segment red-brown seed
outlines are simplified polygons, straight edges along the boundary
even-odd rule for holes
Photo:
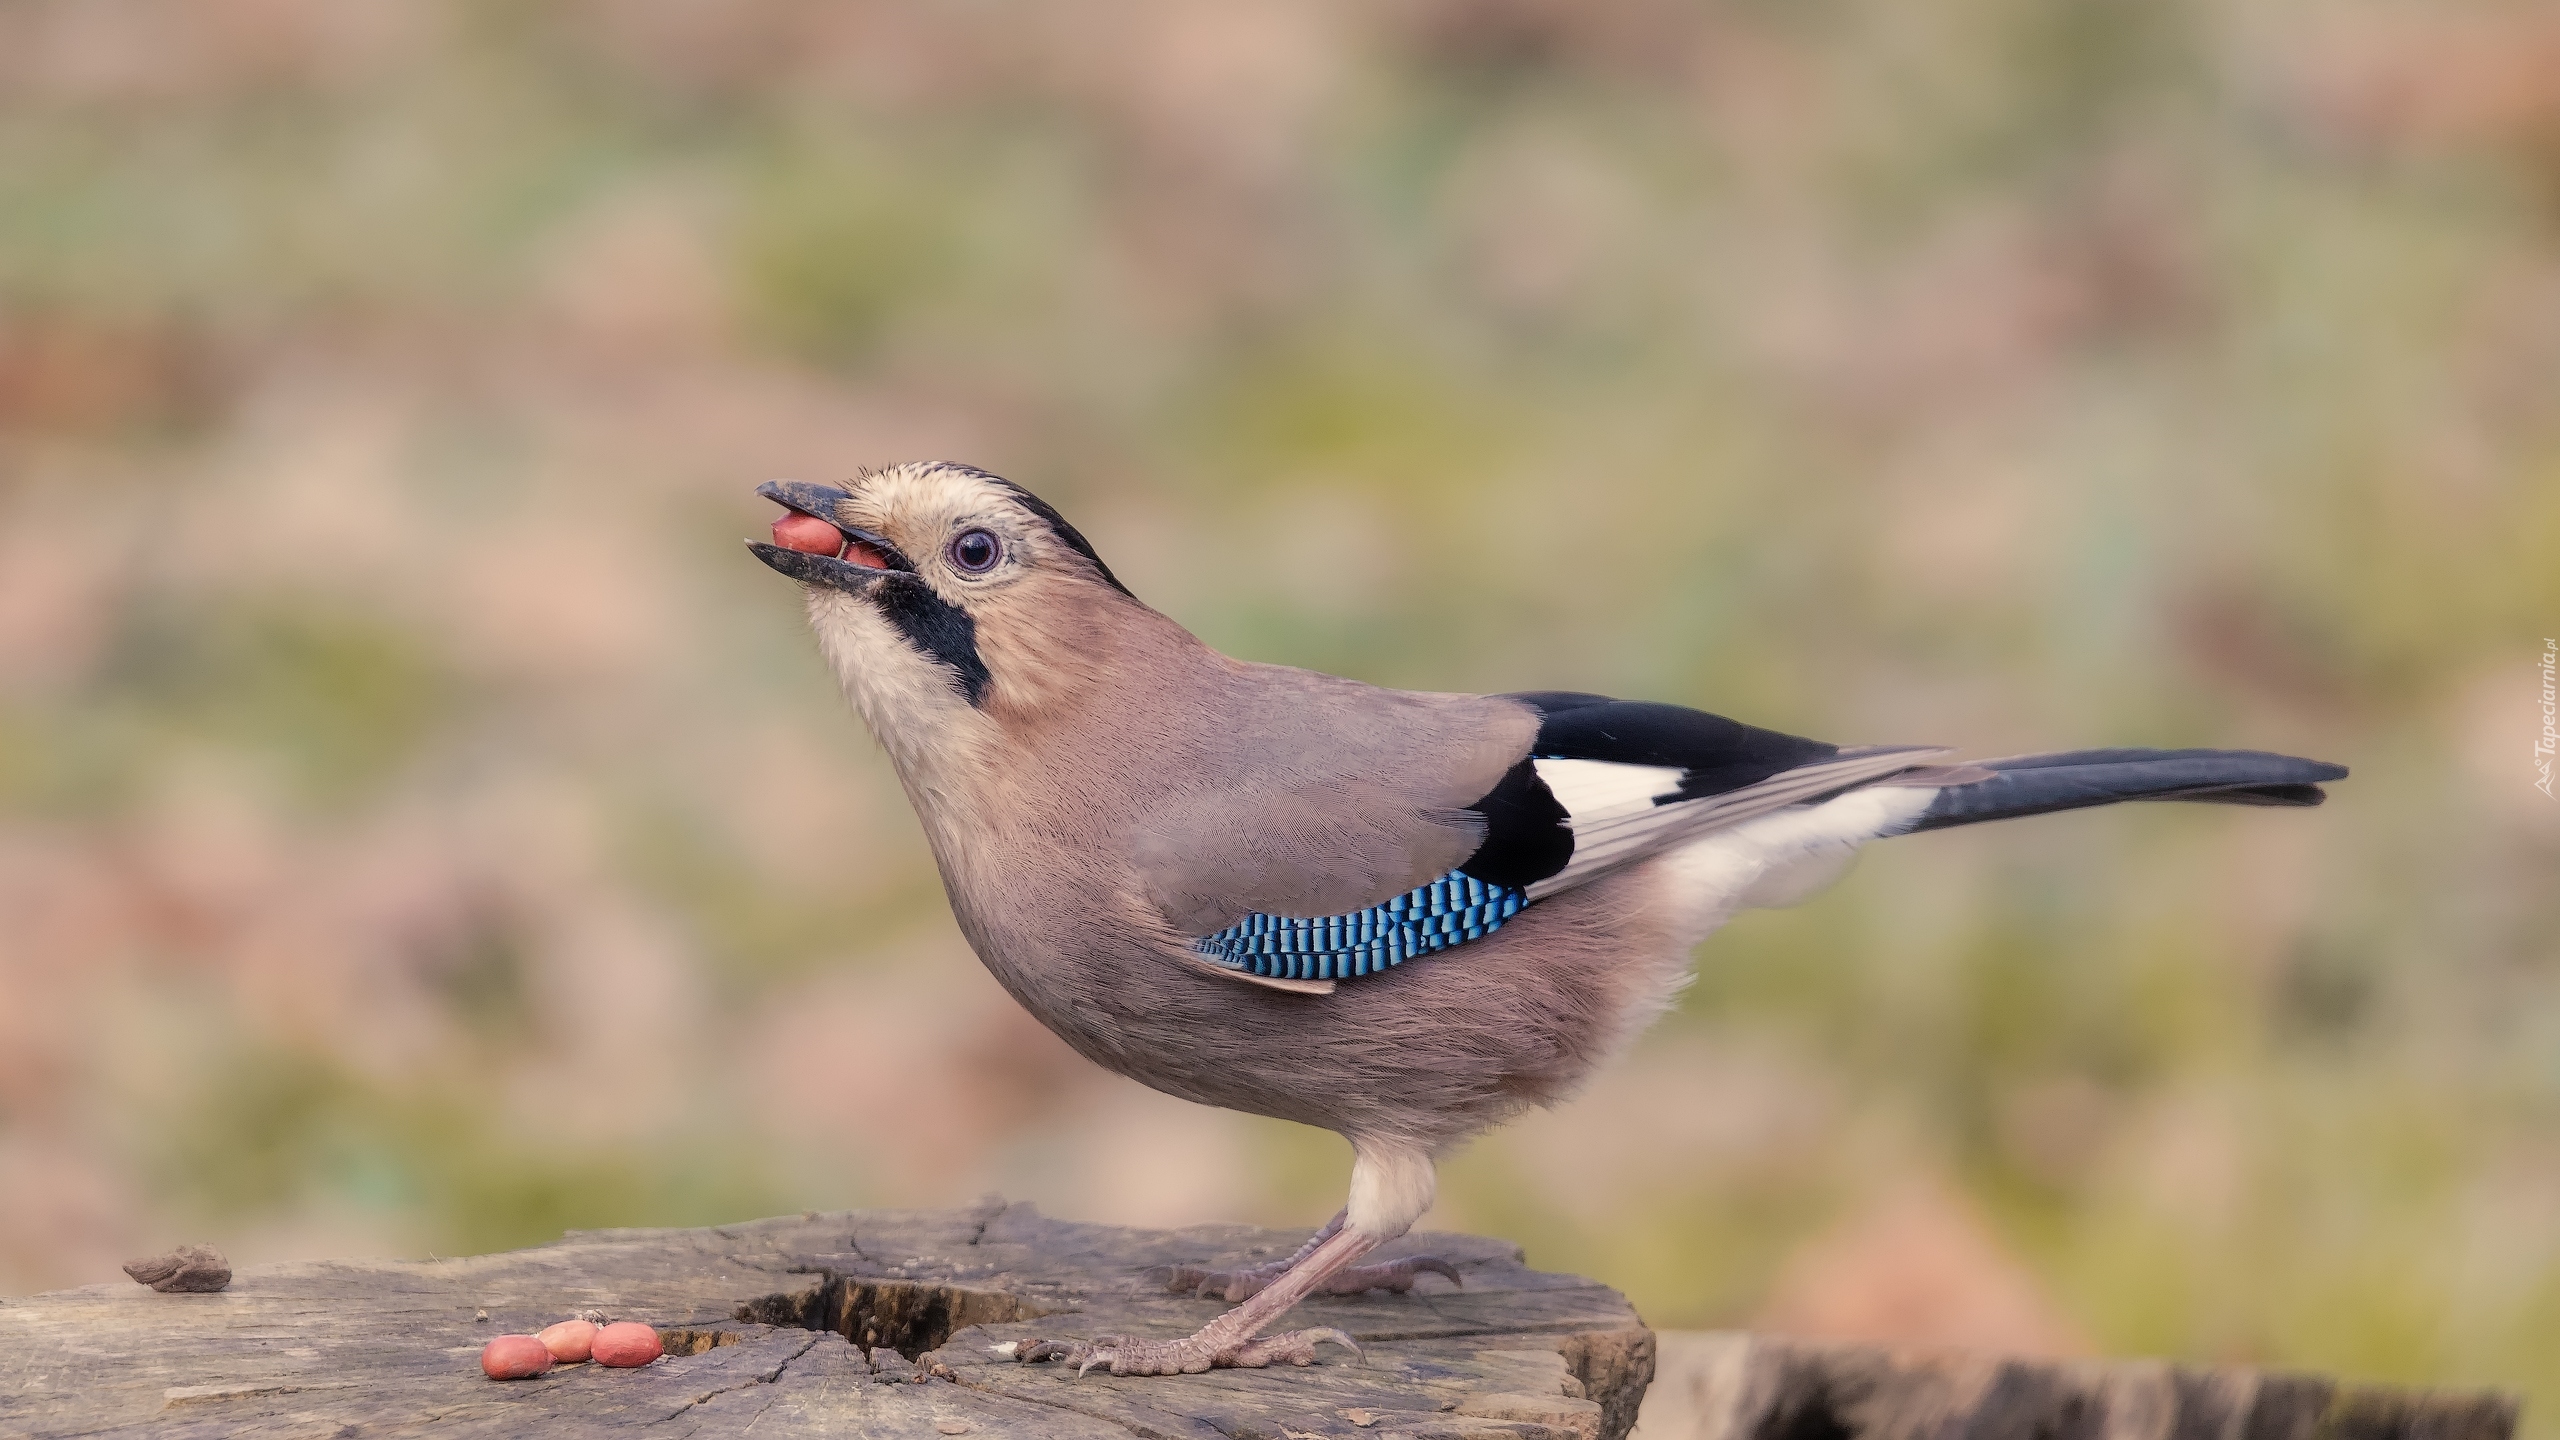
[[[537,1338],[543,1343],[554,1360],[561,1363],[580,1363],[590,1359],[594,1340],[600,1328],[592,1322],[581,1319],[572,1319],[554,1324],[538,1332]]]
[[[646,1365],[660,1357],[664,1349],[656,1330],[647,1324],[625,1321],[605,1326],[593,1339],[591,1352],[593,1360],[600,1365],[618,1368],[632,1368]]]
[[[542,1340],[532,1335],[510,1334],[494,1338],[485,1345],[480,1356],[484,1373],[492,1379],[507,1380],[531,1377],[545,1373],[553,1365],[553,1356]]]
[[[808,553],[834,556],[844,548],[846,537],[832,524],[816,517],[795,512],[776,520],[772,526],[772,543],[787,549]]]

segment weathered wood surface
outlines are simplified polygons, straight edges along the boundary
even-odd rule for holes
[[[1460,1263],[1465,1289],[1428,1276],[1413,1295],[1312,1300],[1287,1323],[1337,1325],[1363,1340],[1365,1365],[1330,1351],[1317,1367],[1132,1380],[1011,1364],[989,1347],[1021,1336],[1184,1335],[1223,1307],[1155,1290],[1145,1272],[1160,1265],[1255,1262],[1291,1250],[1301,1235],[1228,1226],[1156,1233],[1059,1222],[996,1200],[971,1211],[825,1213],[711,1229],[592,1232],[516,1254],[425,1262],[371,1261],[248,1267],[223,1294],[158,1294],[125,1281],[0,1303],[0,1436],[628,1435],[1130,1437],[1620,1437],[1645,1401],[1644,1440],[2508,1440],[2517,1418],[2509,1397],[2401,1391],[2270,1372],[2192,1369],[2153,1362],[2037,1362],[1962,1355],[1914,1355],[1735,1334],[1666,1336],[1663,1380],[1648,1400],[1656,1343],[1617,1293],[1588,1281],[1528,1271],[1511,1245],[1457,1235],[1414,1236],[1388,1253],[1428,1247]],[[570,1366],[534,1380],[495,1383],[480,1376],[476,1352],[492,1334],[530,1330],[584,1309],[657,1324],[670,1356],[636,1372]],[[940,1364],[952,1378],[910,1382]]]
[[[1412,1294],[1310,1300],[1288,1323],[1339,1326],[1366,1346],[1365,1364],[1330,1348],[1317,1366],[1144,1380],[1011,1363],[989,1347],[1021,1336],[1186,1335],[1224,1307],[1218,1301],[1172,1297],[1145,1280],[1156,1265],[1252,1263],[1289,1252],[1304,1236],[1228,1225],[1157,1233],[1048,1220],[1028,1206],[992,1201],[972,1211],[819,1213],[712,1229],[587,1232],[538,1249],[470,1259],[304,1263],[244,1268],[222,1294],[159,1294],[125,1281],[0,1302],[0,1436],[583,1436],[930,1437],[947,1434],[1109,1440],[1131,1437],[1618,1437],[1627,1431],[1652,1371],[1653,1339],[1620,1295],[1591,1281],[1529,1271],[1512,1245],[1460,1235],[1410,1236],[1387,1254],[1429,1249],[1458,1263],[1465,1288],[1426,1275]],[[491,1335],[537,1328],[585,1309],[658,1325],[671,1353],[644,1370],[567,1366],[535,1379],[496,1383],[480,1375],[477,1352]],[[908,1383],[918,1360],[953,1377]]]
[[[2153,1361],[2027,1361],[1958,1353],[1898,1354],[1867,1346],[1824,1344],[1736,1333],[1664,1334],[1657,1380],[1637,1440],[2087,1440],[2508,1440],[2518,1423],[2517,1403],[2511,1396],[2485,1392],[2430,1392],[2347,1384],[2319,1376],[2234,1368],[2194,1368]]]

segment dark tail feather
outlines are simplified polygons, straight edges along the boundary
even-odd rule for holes
[[[2027,756],[1969,763],[1996,772],[1993,777],[1943,788],[1911,830],[1916,831],[2137,800],[2167,800],[2271,806],[2314,806],[2326,799],[2318,784],[2346,777],[2346,767],[2305,759],[2250,751],[2110,749]]]

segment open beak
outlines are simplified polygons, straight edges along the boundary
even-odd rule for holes
[[[884,536],[842,523],[836,515],[851,493],[835,487],[799,481],[769,481],[757,487],[757,493],[794,513],[775,525],[775,540],[789,543],[748,542],[750,550],[773,569],[802,582],[862,594],[889,573],[913,573],[913,564]],[[814,519],[832,527],[837,544],[832,552],[809,548],[813,532],[823,547],[828,537],[799,517]]]

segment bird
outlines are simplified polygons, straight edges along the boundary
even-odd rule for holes
[[[1063,514],[1022,486],[966,464],[925,461],[864,470],[844,485],[772,480],[756,488],[785,512],[752,552],[801,586],[816,645],[851,706],[885,750],[922,826],[960,932],[1003,989],[1072,1048],[1104,1068],[1185,1100],[1317,1126],[1347,1138],[1353,1155],[1346,1205],[1290,1257],[1233,1271],[1174,1266],[1169,1286],[1231,1303],[1192,1336],[1035,1338],[1013,1358],[1144,1376],[1315,1362],[1320,1344],[1357,1345],[1337,1328],[1264,1333],[1308,1295],[1409,1290],[1419,1274],[1462,1275],[1434,1255],[1364,1264],[1434,1203],[1437,1157],[1526,1109],[1555,1104],[1673,1003],[1699,943],[1739,910],[1798,903],[1837,877],[1864,844],[1885,837],[2126,801],[2316,806],[2345,767],[2257,751],[2093,749],[1962,762],[1938,745],[1833,745],[1678,706],[1557,690],[1485,695],[1394,690],[1305,669],[1230,659],[1136,597]]]

